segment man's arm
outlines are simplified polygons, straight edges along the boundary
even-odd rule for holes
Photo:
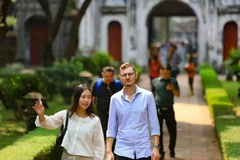
[[[172,91],[173,93],[176,97],[180,97],[180,91],[179,86],[177,81],[175,81]]]
[[[174,88],[173,89],[172,91],[173,93],[176,97],[180,97],[180,91]]]
[[[108,124],[107,136],[106,147],[106,155],[107,159],[105,160],[114,160],[114,155],[112,149],[114,138],[116,134],[116,133],[113,132],[116,130],[114,130],[116,123],[116,112],[114,104],[113,106],[112,98],[110,101],[110,108]]]
[[[106,148],[106,152],[107,160],[113,160],[114,158],[113,152],[112,151],[112,147],[114,139],[115,138],[109,137],[107,137]]]
[[[158,147],[159,143],[159,135],[154,135],[152,136],[153,138],[153,145],[154,147]]]
[[[160,156],[159,151],[159,146],[160,148],[159,143],[159,135],[153,135],[153,144],[152,155],[151,156],[152,160],[159,160]]]

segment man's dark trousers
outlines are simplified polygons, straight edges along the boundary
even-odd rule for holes
[[[158,117],[160,126],[160,154],[164,151],[163,142],[163,121],[164,119],[168,130],[168,131],[170,138],[169,149],[170,151],[174,151],[176,143],[176,138],[177,134],[176,125],[175,114],[173,109],[169,109],[165,110],[160,109],[158,113]]]
[[[102,113],[98,113],[98,115],[100,119],[103,131],[105,143],[106,141],[106,134],[108,122],[109,114],[108,113],[100,112]]]

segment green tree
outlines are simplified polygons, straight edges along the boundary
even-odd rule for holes
[[[228,69],[233,73],[234,73],[237,78],[237,82],[238,80],[240,83],[240,49],[231,49],[230,51],[230,55],[229,60],[227,60],[226,64]]]
[[[78,29],[81,22],[82,18],[84,15],[86,11],[92,0],[85,0],[82,5],[76,17],[74,22],[73,23],[71,31],[73,31],[70,34],[70,39],[69,46],[66,53],[66,58],[69,59],[73,56],[74,56],[75,52],[77,48],[78,42]]]
[[[53,20],[53,18],[50,7],[50,1],[48,0],[37,0],[38,2],[41,6],[46,15],[48,29],[47,36],[44,46],[43,53],[43,66],[50,66],[53,64],[54,58],[52,51],[52,45],[55,39],[57,34],[59,31],[60,25],[63,18],[69,2],[69,0],[61,0],[60,3],[55,20]],[[82,6],[78,12],[77,16],[74,21],[72,26],[72,30],[70,40],[69,46],[70,46],[67,52],[71,52],[70,53],[65,55],[73,55],[71,54],[72,52],[74,53],[77,47],[74,46],[77,45],[78,41],[77,43],[78,28],[83,16],[91,1],[92,0],[85,0]]]
[[[52,51],[52,45],[56,37],[58,32],[66,9],[67,8],[68,0],[61,0],[59,6],[56,16],[55,21],[53,18],[52,13],[50,7],[50,1],[48,0],[37,0],[40,5],[45,13],[47,21],[47,28],[48,28],[47,32],[47,36],[44,44],[43,55],[43,66],[51,66],[54,60],[54,57]]]
[[[227,68],[237,77],[237,80],[239,83],[240,86],[240,49],[231,49],[230,52],[230,56],[229,60],[226,61]],[[238,90],[238,97],[240,97],[240,87]]]

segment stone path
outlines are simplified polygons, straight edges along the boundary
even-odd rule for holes
[[[182,73],[177,78],[181,91],[181,96],[178,98],[175,97],[175,103],[174,107],[177,124],[177,142],[175,151],[176,153],[176,157],[171,159],[169,155],[168,144],[169,140],[168,133],[164,125],[164,140],[165,156],[165,160],[169,160],[173,159],[178,160],[222,160],[221,152],[220,151],[218,141],[216,137],[215,130],[213,124],[213,120],[210,115],[208,107],[203,97],[203,93],[200,76],[197,74],[194,80],[195,95],[191,97],[188,96],[189,91],[187,75]],[[141,75],[138,85],[146,89],[150,90],[150,80],[147,74],[145,73]]]

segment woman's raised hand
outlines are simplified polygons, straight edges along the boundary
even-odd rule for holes
[[[41,99],[38,99],[35,104],[36,105],[32,106],[34,110],[35,110],[38,115],[44,115],[44,106],[42,104]]]

